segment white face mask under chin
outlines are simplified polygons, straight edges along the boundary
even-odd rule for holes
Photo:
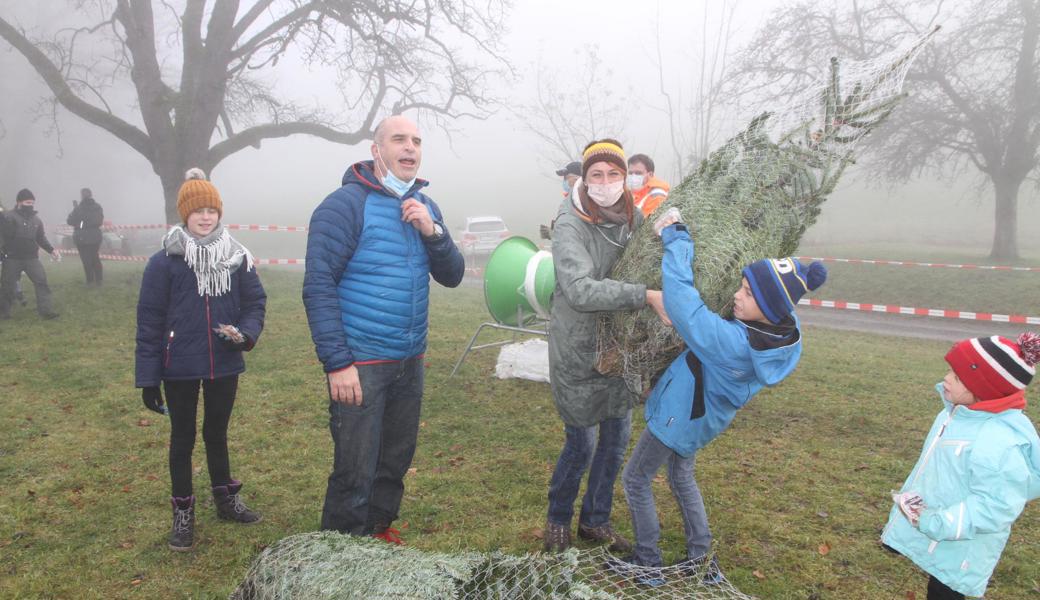
[[[614,205],[620,198],[624,190],[624,181],[617,181],[619,182],[604,184],[586,184],[589,197],[598,205],[602,207],[609,207]]]

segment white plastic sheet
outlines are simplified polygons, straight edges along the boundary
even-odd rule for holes
[[[506,345],[501,348],[496,367],[496,376],[501,379],[516,378],[549,383],[548,343],[542,339],[531,339],[522,342]]]

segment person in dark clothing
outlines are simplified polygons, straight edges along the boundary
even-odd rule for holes
[[[102,241],[102,233],[101,229],[104,219],[103,208],[95,201],[89,188],[81,188],[81,201],[73,201],[73,208],[67,219],[67,224],[74,228],[73,236],[85,273],[87,286],[100,286],[102,282],[102,265],[99,255],[100,248]]]
[[[245,369],[242,352],[253,349],[264,326],[266,296],[248,250],[235,240],[221,224],[222,204],[218,191],[199,169],[191,169],[179,192],[177,207],[184,224],[171,228],[163,241],[163,249],[149,258],[143,277],[137,311],[136,355],[136,387],[141,388],[144,405],[155,412],[169,414],[171,425],[169,464],[172,486],[173,523],[168,544],[171,550],[186,551],[194,548],[195,498],[192,485],[192,454],[196,437],[196,419],[200,387],[204,398],[203,436],[211,485],[218,518],[239,523],[256,523],[262,516],[244,505],[240,493],[242,483],[232,478],[228,453],[227,432],[237,389],[238,377]],[[165,406],[159,383],[166,391]]]
[[[0,275],[0,319],[10,318],[10,307],[16,296],[17,284],[23,271],[34,285],[38,312],[45,319],[52,319],[60,316],[53,310],[51,290],[48,285],[45,271],[38,255],[38,249],[42,248],[52,256],[55,261],[60,261],[60,255],[46,238],[43,224],[34,209],[35,197],[29,189],[22,189],[17,194],[15,211],[0,213],[0,235],[3,239],[5,257]]]

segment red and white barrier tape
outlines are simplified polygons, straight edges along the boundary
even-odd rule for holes
[[[226,224],[225,227],[230,230],[259,231],[298,232],[308,232],[308,226],[265,225],[253,224]],[[101,229],[106,231],[125,230],[134,230],[167,229],[173,225],[159,224],[123,225],[110,224],[104,225]],[[73,227],[66,225],[60,225],[55,228],[58,232],[68,233],[73,231]]]
[[[934,267],[941,268],[972,269],[1004,271],[1040,272],[1040,267],[1020,267],[1001,265],[986,265],[943,263],[936,263],[890,260],[856,259],[825,257],[800,257],[794,257],[802,261],[812,261],[835,262],[854,264],[866,264],[900,266]]]
[[[971,320],[1040,325],[1040,317],[1017,315],[1010,315],[942,309],[917,308],[894,305],[874,304],[801,298],[798,304],[807,306],[897,314],[927,316]]]
[[[262,265],[301,265],[305,264],[305,259],[255,259],[253,264]],[[100,254],[99,258],[106,260],[110,260],[128,262],[147,262],[150,258],[146,256],[128,256],[118,255]],[[78,251],[72,250],[59,249],[60,253],[66,255],[78,255]]]

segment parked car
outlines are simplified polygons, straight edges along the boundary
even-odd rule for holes
[[[459,233],[457,240],[460,250],[466,259],[467,265],[474,266],[482,260],[485,260],[499,243],[511,234],[503,220],[495,216],[482,216],[480,217],[468,217],[464,227]]]
[[[102,231],[102,241],[99,253],[103,255],[116,255],[127,256],[131,255],[130,241],[125,236],[113,231]],[[76,247],[71,230],[63,230],[56,233],[53,242],[56,247],[66,250],[75,250]]]

